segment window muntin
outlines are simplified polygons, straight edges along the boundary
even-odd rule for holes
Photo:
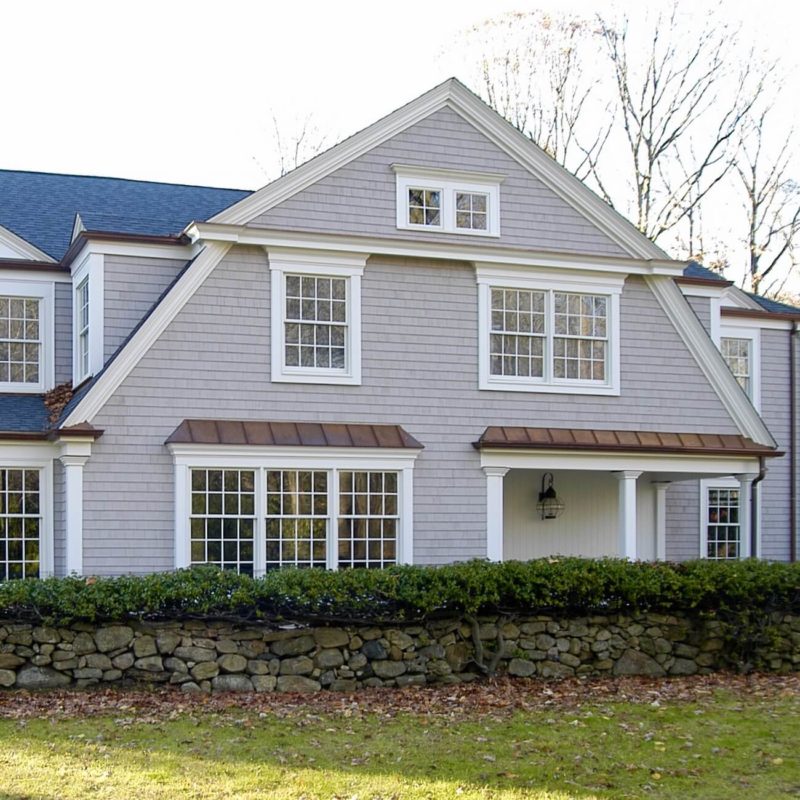
[[[41,473],[39,469],[9,468],[0,468],[0,580],[40,577],[40,557],[43,520],[40,491]]]
[[[409,187],[408,192],[408,224],[417,226],[441,228],[441,205],[442,193],[440,189],[420,188]]]
[[[456,221],[455,219],[456,228],[469,230],[484,231],[488,230],[488,219],[489,195],[485,193],[469,192],[461,192],[457,191],[455,207]]]
[[[33,297],[11,296],[1,296],[0,301],[0,383],[21,384],[39,384],[41,380],[41,299]]]
[[[706,537],[707,544],[705,556],[710,559],[719,560],[734,560],[741,557],[741,536],[739,499],[740,493],[738,488],[708,488],[707,502]]]
[[[347,308],[347,279],[308,275],[286,274],[285,279],[284,359],[284,368],[301,368],[346,370],[348,329]]]
[[[385,567],[396,563],[399,521],[399,504],[398,475],[394,472],[364,471],[340,471],[339,479],[338,567]]]
[[[289,566],[296,567],[323,567],[327,566],[328,534],[328,472],[320,470],[268,470],[266,479],[267,499],[266,534],[266,570]]]
[[[224,469],[191,469],[190,529],[191,543],[191,564],[213,564],[225,569],[233,569],[244,574],[253,574],[254,558],[255,502],[255,474],[254,470]]]
[[[89,279],[85,278],[76,291],[77,325],[78,360],[80,376],[84,377],[89,374],[90,364],[89,337]]]
[[[720,350],[727,364],[737,381],[748,396],[752,399],[752,343],[750,339],[734,337],[720,337]]]
[[[609,297],[605,295],[502,287],[490,287],[489,376],[504,378],[560,382],[569,381],[607,383],[609,371]]]

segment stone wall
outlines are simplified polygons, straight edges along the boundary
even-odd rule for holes
[[[539,615],[516,619],[482,617],[471,624],[463,620],[430,621],[424,625],[327,627],[233,625],[225,622],[138,623],[95,626],[79,624],[61,628],[0,621],[0,687],[33,689],[121,682],[143,682],[180,685],[184,691],[315,691],[321,689],[348,691],[371,686],[401,686],[469,681],[489,671],[525,677],[550,678],[590,675],[687,675],[747,664],[762,669],[786,672],[800,669],[800,616],[773,614],[757,632],[757,639],[748,643],[741,631],[733,632],[718,620],[647,613],[628,616],[619,615],[560,618]]]

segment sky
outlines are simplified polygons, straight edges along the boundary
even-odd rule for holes
[[[453,75],[469,85],[475,59],[464,47],[465,30],[509,11],[565,11],[588,17],[597,11],[641,12],[643,0],[429,0],[423,4],[356,0],[275,2],[247,0],[139,0],[134,4],[92,0],[6,2],[0,44],[0,168],[95,175],[250,189],[256,189],[280,175],[274,128],[290,139],[311,115],[311,139],[330,145],[364,127]],[[780,109],[788,130],[800,111],[800,49],[797,44],[800,3],[787,0],[677,0],[701,28],[714,8],[740,25],[760,56],[781,59],[788,76]],[[671,0],[647,0],[647,8],[671,6]]]

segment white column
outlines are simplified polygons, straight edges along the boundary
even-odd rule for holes
[[[82,575],[83,571],[83,469],[89,455],[81,455],[71,454],[58,456],[64,467],[65,479],[65,573]]]
[[[619,519],[619,555],[630,560],[635,560],[637,551],[637,510],[636,497],[637,479],[642,473],[638,471],[621,471],[611,473],[619,480],[619,499],[618,503]]]
[[[752,508],[751,499],[751,494],[752,482],[758,475],[754,473],[741,474],[736,476],[739,482],[739,515],[740,537],[740,557],[746,558],[751,556]]]
[[[670,485],[670,482],[659,481],[652,484],[655,491],[655,546],[656,560],[661,561],[666,560],[666,492]]]
[[[504,495],[504,477],[509,470],[504,467],[483,467],[487,482],[487,558],[491,561],[503,561],[503,543],[504,525],[503,521]]]

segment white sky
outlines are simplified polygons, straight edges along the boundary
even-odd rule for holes
[[[318,126],[330,132],[329,144],[357,130],[451,76],[466,76],[470,67],[448,54],[460,30],[509,10],[572,8],[584,14],[610,5],[596,0],[428,0],[422,3],[296,0],[285,2],[141,0],[135,3],[83,0],[40,2],[4,3],[0,33],[0,99],[0,167],[251,188],[257,188],[276,173],[271,135],[273,114],[288,128],[311,111]],[[725,13],[744,22],[758,46],[798,68],[797,35],[800,4],[791,0],[723,0]],[[701,26],[710,3],[696,0],[690,4]],[[623,9],[641,7],[640,0],[615,4]],[[796,98],[800,86],[786,87]]]

